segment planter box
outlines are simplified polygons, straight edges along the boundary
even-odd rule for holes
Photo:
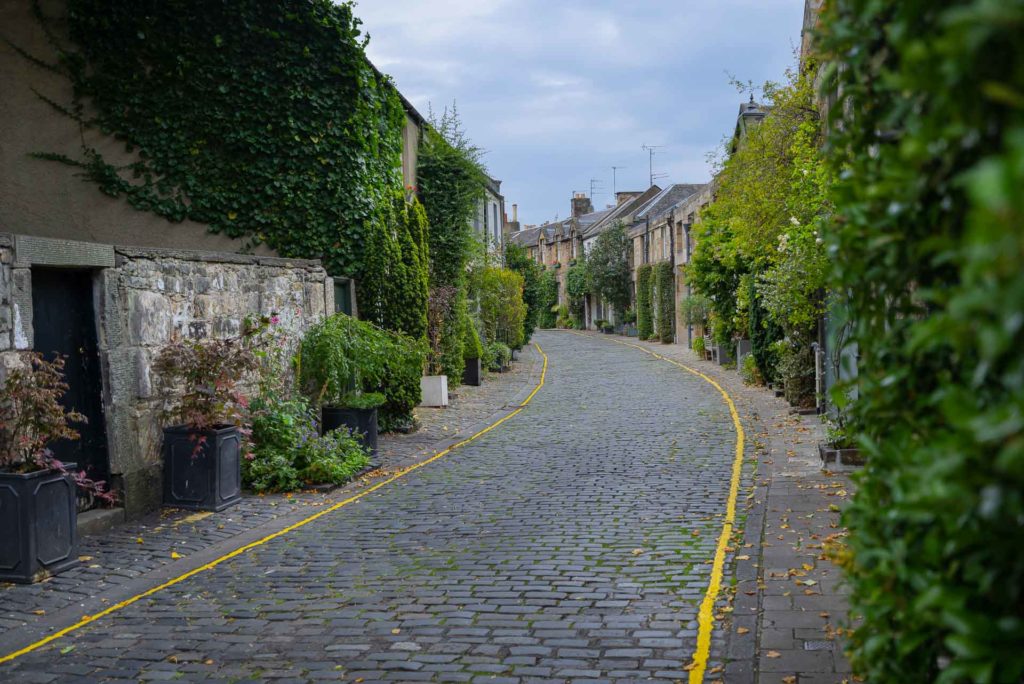
[[[449,402],[448,391],[448,379],[446,375],[439,375],[435,376],[427,376],[421,377],[421,388],[422,398],[420,406],[427,407],[447,407]]]
[[[720,365],[724,365],[733,361],[731,357],[729,347],[724,345],[715,345],[711,347],[714,361]]]
[[[33,583],[64,571],[78,563],[76,486],[72,475],[53,471],[41,471],[27,474],[0,473],[0,582]]]
[[[477,359],[466,359],[465,362],[462,383],[471,386],[480,386],[482,374],[481,361],[478,357]]]
[[[185,426],[164,427],[164,441],[163,446],[164,462],[163,505],[194,510],[220,511],[238,503],[241,498],[241,481],[240,466],[241,436],[237,427],[229,426],[203,431],[195,431]],[[205,439],[197,449],[197,441]]]
[[[839,449],[830,447],[824,444],[819,443],[818,447],[823,469],[840,470],[846,468],[856,468],[865,465],[865,460],[858,448],[849,448]]]
[[[322,429],[324,433],[344,427],[350,430],[363,446],[367,448],[372,456],[377,453],[378,439],[378,409],[345,408],[324,406],[321,410]]]

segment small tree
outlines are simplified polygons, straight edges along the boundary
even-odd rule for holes
[[[666,261],[657,264],[655,275],[657,296],[657,336],[662,343],[670,343],[674,341],[674,321],[675,311],[674,307],[675,295],[675,283],[671,263]]]
[[[523,343],[528,344],[536,327],[541,323],[544,294],[542,278],[543,274],[542,267],[535,261],[529,258],[525,248],[509,242],[505,250],[505,266],[523,276],[523,299],[526,306],[526,314],[523,327]]]
[[[621,316],[629,306],[631,298],[631,274],[628,261],[630,244],[625,227],[621,222],[617,222],[612,227],[597,236],[593,247],[587,255],[587,270],[591,291],[613,306],[616,312]]]
[[[523,323],[526,317],[526,306],[523,300],[523,277],[512,270],[488,266],[482,273],[479,303],[481,319],[488,342],[501,342],[513,349],[521,348],[524,343]]]

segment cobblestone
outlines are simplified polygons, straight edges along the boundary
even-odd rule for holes
[[[732,422],[720,396],[701,380],[633,350],[563,333],[540,333],[538,339],[552,358],[547,385],[523,412],[467,446],[335,512],[133,604],[0,668],[0,680],[16,681],[67,666],[78,668],[83,679],[158,677],[168,671],[183,679],[278,679],[312,682],[327,673],[349,680],[482,681],[681,679],[695,645],[697,608],[705,590],[729,486],[734,440]],[[724,666],[724,635],[715,631],[710,666]],[[422,660],[421,655],[454,655],[447,663]],[[643,660],[660,661],[649,669],[639,667]]]

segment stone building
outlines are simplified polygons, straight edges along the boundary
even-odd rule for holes
[[[505,199],[501,192],[501,181],[487,176],[485,184],[483,197],[478,201],[477,211],[473,219],[473,229],[477,237],[486,247],[488,251],[494,254],[499,254],[503,252],[506,228],[505,207]]]
[[[629,229],[629,236],[632,242],[632,268],[635,297],[636,272],[640,265],[667,262],[672,264],[674,296],[674,301],[679,302],[679,284],[681,280],[677,267],[678,246],[685,242],[684,225],[686,218],[683,208],[691,197],[701,192],[706,187],[701,184],[672,184],[639,206],[632,214],[632,223]],[[673,327],[678,333],[678,322],[673,320]]]
[[[318,261],[281,258],[270,249],[210,233],[202,223],[172,223],[103,194],[69,167],[32,156],[41,151],[77,156],[83,143],[95,147],[114,164],[133,161],[121,143],[80,126],[39,97],[58,102],[72,101],[71,84],[60,75],[34,64],[12,46],[53,62],[57,57],[28,1],[0,4],[0,21],[7,42],[0,42],[0,225],[0,375],[23,362],[26,351],[68,354],[68,404],[90,417],[78,443],[57,446],[57,456],[75,462],[119,490],[125,513],[132,517],[160,505],[162,398],[154,394],[153,361],[170,342],[184,338],[219,338],[236,335],[247,315],[277,313],[285,330],[297,337],[315,321],[336,310],[356,311],[352,283],[331,278]],[[407,117],[402,169],[407,185],[416,183],[416,151],[425,121],[406,100]],[[45,1],[40,6],[47,16],[58,16],[65,4]]]

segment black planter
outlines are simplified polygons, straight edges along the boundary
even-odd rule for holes
[[[481,362],[479,358],[476,359],[465,359],[462,384],[473,386],[477,386],[481,385]]]
[[[837,467],[857,468],[865,465],[865,459],[858,448],[835,448],[819,443],[819,454],[824,468]]]
[[[237,427],[229,426],[203,431],[197,431],[185,426],[164,427],[163,455],[164,459],[163,503],[168,506],[195,510],[220,511],[238,503],[241,498],[241,479],[240,466],[241,436]]]
[[[344,427],[352,431],[371,455],[375,455],[377,451],[378,437],[378,408],[366,409],[330,407],[326,406],[321,409],[322,417],[322,429],[324,433]]]
[[[36,582],[67,569],[78,562],[76,487],[72,476],[54,471],[41,471],[28,474],[0,473],[0,581],[23,583]]]

